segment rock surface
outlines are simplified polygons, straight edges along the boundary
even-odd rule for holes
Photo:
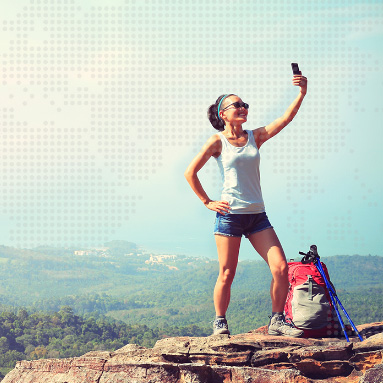
[[[77,358],[51,360],[21,361],[4,379],[2,383],[226,383],[282,383],[286,382],[301,383],[383,383],[383,321],[357,327],[365,340],[361,343],[358,338],[351,338],[349,343],[336,338],[306,339],[270,336],[265,334],[265,328],[233,336],[222,335],[203,338],[183,337],[162,339],[151,349],[130,344],[114,352],[91,352]]]

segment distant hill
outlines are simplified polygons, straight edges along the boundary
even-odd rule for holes
[[[219,262],[215,260],[170,254],[154,254],[140,250],[132,243],[115,241],[108,246],[92,249],[56,249],[42,248],[31,250],[0,246],[0,303],[5,307],[25,306],[37,310],[58,311],[62,305],[69,305],[79,314],[97,311],[132,324],[139,323],[152,326],[197,324],[207,328],[211,326],[209,322],[214,316],[212,293],[217,276]],[[327,265],[332,281],[335,285],[342,301],[356,322],[365,323],[383,319],[383,256],[339,255],[320,259]],[[270,310],[269,286],[271,278],[267,265],[262,261],[243,261],[239,263],[232,291],[232,302],[227,315],[232,318],[234,332],[243,332],[265,324]],[[367,311],[366,302],[371,300]]]

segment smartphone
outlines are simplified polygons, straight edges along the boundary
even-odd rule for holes
[[[299,67],[297,63],[291,63],[292,70],[294,75],[300,75],[301,73],[299,69]]]

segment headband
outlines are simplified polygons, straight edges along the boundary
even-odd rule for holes
[[[220,108],[223,101],[228,95],[229,97],[229,94],[227,94],[223,96],[219,103],[217,112],[219,120],[221,120],[221,118],[219,114]]]

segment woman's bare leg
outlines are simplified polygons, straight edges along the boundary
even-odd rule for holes
[[[249,239],[255,249],[269,265],[273,279],[272,279],[270,291],[272,303],[272,311],[275,313],[283,313],[289,287],[288,276],[288,265],[283,250],[276,234],[273,228],[269,228],[250,235]],[[268,333],[271,335],[279,335],[295,337],[299,337],[303,335],[303,330],[300,330],[285,322],[283,314],[276,314],[271,317],[268,327]]]
[[[235,237],[219,235],[215,235],[215,237],[217,248],[219,264],[219,274],[214,291],[214,304],[217,317],[218,316],[225,316],[230,300],[231,285],[233,281],[238,263],[238,257],[241,239],[241,237]]]
[[[271,283],[270,292],[272,304],[272,312],[283,312],[289,286],[288,277],[288,266],[285,255],[279,240],[273,228],[269,228],[253,234],[248,237],[251,243],[254,248],[268,264],[273,278]]]

